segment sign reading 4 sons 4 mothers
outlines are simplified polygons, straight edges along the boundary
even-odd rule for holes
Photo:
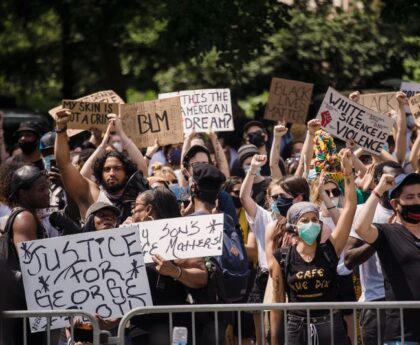
[[[334,136],[345,141],[353,140],[359,146],[370,153],[379,154],[391,131],[393,124],[392,118],[369,109],[345,97],[330,87],[327,92],[318,113],[317,118],[321,119],[322,128]]]
[[[210,256],[221,256],[223,248],[223,235],[224,223],[223,214],[212,214],[206,215],[174,218],[136,223],[138,227],[144,255],[144,259],[145,263],[153,263],[152,256],[158,254],[166,260],[180,259]]]
[[[81,309],[92,314],[96,314],[105,319],[121,317],[127,312],[135,307],[152,305],[152,301],[137,228],[136,226],[128,226],[123,228],[24,242],[18,244],[19,256],[28,310],[46,310]],[[46,330],[47,319],[39,317],[30,319],[31,333]],[[51,318],[51,330],[69,325],[69,318]]]
[[[233,131],[234,127],[232,113],[230,89],[204,89],[202,90],[193,90],[159,94],[159,99],[164,99],[179,96],[181,103],[181,109],[184,122],[184,132],[188,133],[192,131],[199,132],[206,132],[210,130],[215,132],[220,131]]]

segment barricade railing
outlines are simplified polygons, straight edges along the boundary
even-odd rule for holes
[[[420,301],[394,301],[392,302],[343,302],[295,303],[259,304],[251,304],[191,305],[138,307],[132,310],[124,315],[119,324],[117,337],[112,338],[112,344],[124,345],[125,330],[129,322],[134,316],[154,314],[168,314],[169,328],[169,335],[168,344],[172,344],[173,315],[180,313],[191,313],[191,325],[192,339],[192,345],[198,344],[196,337],[196,314],[201,313],[213,313],[214,319],[215,344],[223,344],[224,335],[218,334],[220,333],[218,325],[219,314],[225,312],[233,312],[237,315],[238,325],[237,345],[242,345],[241,326],[241,313],[246,312],[259,313],[261,318],[261,333],[265,335],[264,312],[275,310],[280,310],[283,314],[283,321],[284,329],[287,329],[287,312],[304,310],[306,314],[306,320],[309,320],[311,311],[320,310],[325,310],[329,311],[331,344],[334,345],[334,322],[333,315],[338,310],[353,310],[354,316],[357,312],[365,309],[376,310],[377,314],[377,323],[379,334],[380,335],[380,315],[379,311],[383,309],[391,309],[398,310],[400,315],[401,339],[401,343],[404,344],[404,316],[403,311],[410,309],[420,309]],[[357,318],[353,317],[353,331],[354,339],[357,339]],[[307,334],[311,334],[310,322],[306,322]],[[288,344],[287,332],[285,332],[285,344]],[[311,337],[307,336],[308,344],[312,343]],[[266,344],[265,336],[262,338],[262,345]],[[378,345],[381,345],[380,336],[378,337]]]
[[[91,323],[92,327],[92,345],[100,345],[100,329],[98,321],[95,316],[89,313],[85,312],[81,310],[45,310],[35,311],[37,310],[25,311],[20,310],[18,311],[7,311],[0,313],[0,318],[9,319],[23,319],[23,344],[26,345],[27,343],[27,333],[29,332],[27,324],[27,318],[34,318],[43,317],[47,318],[47,320],[45,332],[47,333],[47,345],[56,345],[51,343],[51,318],[56,317],[68,317],[70,320],[70,330],[71,338],[74,339],[74,332],[73,321],[75,317],[82,317],[87,319]]]

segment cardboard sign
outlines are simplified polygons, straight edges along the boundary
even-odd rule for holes
[[[111,90],[104,90],[76,99],[76,101],[95,102],[116,103],[120,104],[124,104],[124,102],[118,94]],[[62,105],[49,109],[49,113],[55,120],[57,112],[63,109]],[[70,137],[76,135],[83,131],[83,130],[72,129],[68,129],[66,134]]]
[[[136,223],[138,227],[144,255],[145,264],[153,262],[152,255],[158,254],[166,260],[181,259],[210,256],[218,256],[222,254],[224,221],[223,214],[212,214],[206,215],[175,218]]]
[[[402,82],[401,85],[400,90],[406,94],[408,99],[409,99],[419,93],[420,93],[420,83],[416,83]],[[411,106],[407,105],[405,105],[405,112],[408,113],[412,113]]]
[[[392,110],[397,112],[399,109],[399,104],[396,98],[396,92],[385,92],[387,93],[365,94],[360,94],[360,98],[358,103],[370,109],[380,113],[384,114]]]
[[[19,256],[28,310],[48,310],[79,309],[98,315],[106,319],[120,317],[135,307],[152,305],[149,285],[143,259],[137,227],[133,226],[123,228],[92,232],[60,237],[18,243]],[[30,319],[31,332],[45,331],[47,324],[47,319],[39,317]],[[51,321],[51,330],[69,325],[68,318],[53,317]]]
[[[230,90],[228,89],[204,89],[202,90],[193,90],[159,94],[159,99],[163,99],[180,96],[181,108],[184,124],[184,132],[187,133],[192,131],[199,132],[205,132],[211,130],[215,132],[222,131],[234,131]]]
[[[292,123],[300,123],[305,124],[311,99],[313,84],[306,83],[297,81],[278,78],[272,78],[269,96],[264,118],[267,119],[277,121],[281,120]]]
[[[160,146],[182,143],[183,141],[182,118],[179,97],[169,99],[149,101],[138,103],[120,105],[120,115],[125,133],[130,137],[137,146],[142,148],[154,145],[155,139],[158,139]]]
[[[107,115],[111,113],[119,114],[119,104],[115,103],[95,102],[96,103],[81,101],[63,100],[63,108],[68,108],[71,112],[68,123],[68,128],[73,129],[85,129],[96,128],[104,132],[106,131],[108,124]]]
[[[359,146],[370,153],[379,154],[391,131],[393,124],[393,119],[389,117],[369,109],[345,97],[330,87],[327,92],[318,113],[317,118],[322,120],[322,128],[332,135],[345,141],[352,140]]]
[[[419,93],[414,96],[412,96],[409,100],[409,105],[411,112],[414,117],[415,118],[420,117],[420,93]]]

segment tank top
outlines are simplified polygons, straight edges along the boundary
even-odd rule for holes
[[[336,271],[338,260],[335,250],[329,239],[323,244],[318,244],[316,250],[314,258],[311,262],[306,262],[300,255],[297,250],[296,245],[290,247],[285,259],[284,251],[278,250],[274,253],[274,256],[282,268],[283,275],[289,302],[295,303],[304,302],[326,302],[337,301],[338,288],[337,285],[337,275]],[[318,316],[328,314],[328,310],[312,311],[310,316]],[[306,311],[293,311],[293,315],[306,316]]]

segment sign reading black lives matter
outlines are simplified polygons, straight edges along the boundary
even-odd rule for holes
[[[327,92],[318,113],[317,118],[321,120],[322,128],[332,135],[345,141],[352,140],[359,146],[370,153],[379,154],[391,131],[393,124],[392,118],[369,109],[345,97],[330,87]]]
[[[79,309],[98,315],[105,319],[113,319],[122,316],[135,307],[152,305],[152,301],[137,228],[135,225],[121,228],[18,243],[18,250],[28,310],[50,310]],[[31,332],[45,331],[47,324],[47,319],[39,317],[30,319]],[[58,318],[52,317],[51,322],[51,329],[69,326],[69,319],[64,317]]]
[[[181,259],[210,256],[218,256],[222,254],[223,242],[223,231],[224,225],[223,214],[206,215],[185,217],[167,219],[136,223],[138,227],[144,255],[145,263],[153,263],[152,256],[158,254],[166,260]]]
[[[159,94],[159,99],[162,99],[180,96],[181,107],[184,123],[184,132],[188,133],[192,131],[199,132],[205,132],[211,130],[215,132],[222,131],[234,131],[234,126],[232,112],[230,89],[203,89],[201,90],[195,90],[183,91]]]
[[[105,132],[108,126],[108,121],[107,114],[113,113],[119,115],[119,104],[115,103],[95,102],[91,102],[67,100],[63,100],[62,107],[70,110],[71,113],[69,117],[68,128],[75,129],[85,129],[96,128],[104,132]]]

